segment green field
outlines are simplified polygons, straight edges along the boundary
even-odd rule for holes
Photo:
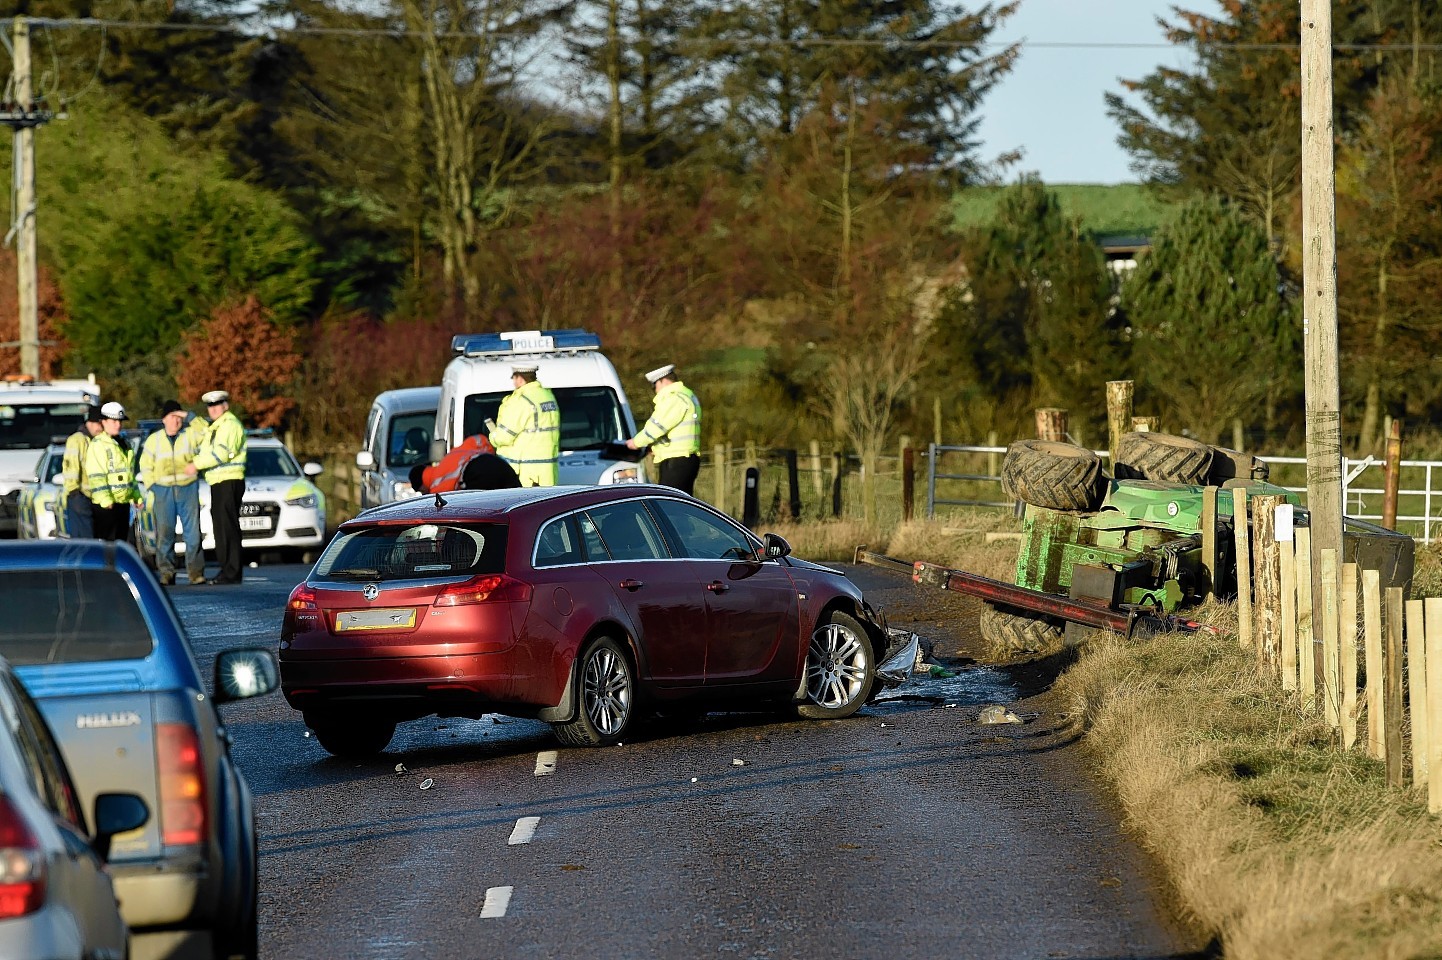
[[[1048,189],[1056,193],[1066,214],[1079,218],[1086,229],[1095,234],[1137,234],[1148,235],[1155,231],[1166,218],[1170,205],[1157,197],[1145,186],[1138,184],[1105,185],[1083,184],[1048,184]],[[994,214],[996,206],[1004,187],[973,187],[958,193],[953,199],[953,229],[960,230],[990,222]]]

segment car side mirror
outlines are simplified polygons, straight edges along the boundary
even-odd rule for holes
[[[364,450],[357,453],[355,460],[356,466],[362,470],[367,471],[373,470],[376,465],[376,460],[374,454],[368,450]]]
[[[767,559],[778,559],[790,555],[792,546],[782,537],[773,533],[766,533],[763,538],[764,548],[764,554]]]
[[[448,447],[445,439],[435,439],[430,442],[429,451],[429,461],[432,463],[437,463],[445,457],[448,451]]]
[[[213,703],[220,704],[260,696],[275,690],[279,683],[278,668],[272,652],[261,648],[241,648],[224,651],[218,655],[215,662],[214,690]]]
[[[150,811],[144,800],[139,795],[132,793],[101,793],[94,799],[94,813],[95,833],[91,847],[102,860],[108,860],[112,841],[114,836],[136,830],[144,826],[150,820]]]
[[[302,469],[304,474],[308,477],[315,477],[319,475],[325,470],[321,463],[312,461],[305,464]],[[372,463],[374,463],[373,455],[367,451],[363,455],[370,458]],[[361,455],[356,458],[359,460]]]

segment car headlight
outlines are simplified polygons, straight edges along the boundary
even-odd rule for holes
[[[317,502],[317,497],[313,494],[306,494],[300,496],[288,499],[285,501],[287,505],[295,507],[306,508],[312,508],[316,506]]]
[[[408,481],[395,481],[393,484],[393,499],[400,500],[414,497],[418,494]]]
[[[620,483],[641,482],[640,470],[634,467],[614,470],[609,474],[608,483]]]

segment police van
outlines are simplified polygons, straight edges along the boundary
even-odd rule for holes
[[[607,484],[644,481],[637,454],[624,450],[624,442],[636,433],[632,411],[616,371],[600,349],[599,336],[581,329],[456,335],[451,342],[454,356],[444,372],[437,412],[431,461],[437,461],[468,436],[486,432],[485,421],[496,417],[502,400],[513,391],[511,367],[520,362],[537,364],[537,380],[555,394],[560,415],[559,485]]]
[[[356,464],[361,472],[360,489],[360,506],[364,509],[415,496],[409,481],[410,470],[416,465],[426,463],[429,456],[441,391],[440,386],[399,388],[383,392],[376,397],[367,418],[363,449],[356,454]]]
[[[18,504],[21,485],[34,479],[39,461],[54,437],[70,435],[82,426],[88,406],[100,402],[100,387],[92,376],[84,380],[61,380],[43,381],[26,378],[0,380],[0,535],[15,535],[18,527]]]

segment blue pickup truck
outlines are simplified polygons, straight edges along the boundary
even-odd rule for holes
[[[217,656],[213,689],[207,691],[178,616],[152,573],[128,544],[62,540],[0,544],[0,650],[40,707],[72,771],[84,809],[92,806],[98,793],[137,793],[155,814],[143,828],[114,837],[109,862],[135,957],[255,958],[257,952],[256,837],[250,790],[229,754],[229,740],[215,704],[262,694],[275,688],[278,677],[272,653],[261,649],[228,650]]]

